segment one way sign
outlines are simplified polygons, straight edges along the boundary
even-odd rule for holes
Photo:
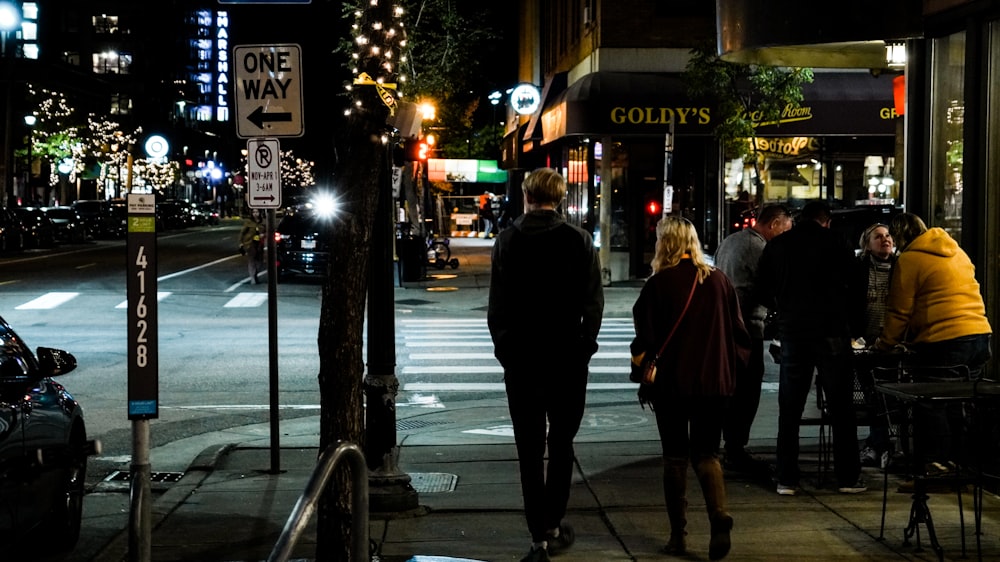
[[[303,135],[300,59],[300,46],[295,44],[251,45],[235,46],[233,52],[233,63],[236,68],[236,82],[237,134],[240,138],[261,137],[298,137]]]

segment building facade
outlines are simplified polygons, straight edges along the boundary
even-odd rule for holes
[[[873,7],[884,12],[845,9],[842,2],[830,3],[828,17],[815,20],[812,15],[792,15],[783,22],[788,29],[810,30],[797,35],[774,30],[766,38],[746,33],[730,33],[746,23],[747,16],[765,9],[784,10],[786,14],[795,14],[790,0],[720,0],[719,34],[722,57],[733,56],[747,60],[773,59],[795,60],[805,64],[821,64],[823,50],[834,43],[842,52],[872,43],[896,44],[906,49],[905,90],[903,190],[901,200],[905,209],[922,217],[928,225],[940,227],[949,232],[972,258],[985,299],[987,315],[994,326],[1000,314],[1000,265],[996,258],[1000,249],[1000,163],[996,149],[1000,144],[1000,8],[994,2],[975,0],[891,0]],[[997,367],[994,361],[987,369],[995,378]],[[864,13],[864,23],[850,19]],[[855,63],[864,57],[848,57]]]
[[[603,1],[526,0],[521,3],[520,80],[540,86],[541,106],[536,114],[521,118],[515,131],[512,125],[503,149],[506,167],[524,171],[546,165],[562,170],[570,184],[566,212],[570,220],[596,233],[604,249],[610,281],[646,276],[655,238],[655,224],[664,205],[694,220],[709,254],[755,201],[781,201],[796,207],[807,199],[824,198],[844,209],[865,205],[895,205],[903,186],[899,183],[901,119],[895,111],[893,81],[897,72],[874,73],[856,69],[817,71],[814,83],[805,86],[801,107],[784,115],[778,123],[760,123],[757,128],[760,159],[757,167],[722,154],[713,132],[717,117],[711,100],[691,98],[683,76],[692,49],[716,38],[713,3],[631,1],[627,10]],[[759,173],[764,192],[756,193]]]

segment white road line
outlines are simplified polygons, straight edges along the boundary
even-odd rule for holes
[[[21,305],[15,307],[16,310],[49,309],[55,308],[81,294],[77,292],[50,292]]]
[[[496,358],[492,352],[486,353],[458,353],[414,353],[409,355],[409,359],[418,361],[427,360],[453,361],[456,360],[487,360]],[[631,355],[627,352],[623,352],[619,353],[613,352],[597,352],[591,359],[631,360]]]
[[[258,307],[266,303],[268,297],[267,293],[255,292],[241,292],[228,301],[224,306],[224,308],[237,308]]]
[[[503,368],[498,365],[494,366],[404,366],[401,370],[401,374],[415,375],[432,374],[490,374],[503,375]],[[625,366],[611,366],[591,365],[588,370],[592,374],[625,374],[630,371],[630,367],[626,364]]]
[[[407,383],[402,385],[402,391],[437,392],[482,391],[505,391],[505,385],[502,383]],[[631,390],[637,388],[637,383],[625,382],[623,383],[588,383],[587,390]]]

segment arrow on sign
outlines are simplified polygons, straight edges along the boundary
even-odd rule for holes
[[[269,195],[267,196],[254,196],[253,199],[255,201],[268,201],[272,202],[276,199],[274,195]]]
[[[263,129],[264,122],[290,122],[292,119],[292,115],[290,112],[274,113],[265,113],[262,107],[257,107],[251,114],[247,116],[247,120],[256,125],[258,128]]]

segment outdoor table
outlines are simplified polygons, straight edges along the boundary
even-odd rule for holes
[[[977,403],[981,405],[1000,404],[1000,382],[981,380],[938,382],[911,382],[879,383],[875,385],[875,390],[909,405],[931,404],[949,402]],[[911,510],[910,520],[904,532],[904,537],[907,541],[918,529],[918,524],[922,522],[926,525],[930,542],[940,561],[944,560],[943,550],[937,540],[927,502],[926,492],[918,492],[916,487]],[[982,458],[977,458],[978,466],[973,467],[974,483],[973,497],[976,538],[978,559],[982,561],[981,536],[983,479]],[[987,431],[983,426],[983,416],[976,414],[972,419],[971,435],[982,436]],[[964,523],[963,519],[962,546],[964,556],[965,546]],[[885,513],[885,502],[883,502],[883,521]],[[981,451],[981,447],[976,447],[977,451]]]

